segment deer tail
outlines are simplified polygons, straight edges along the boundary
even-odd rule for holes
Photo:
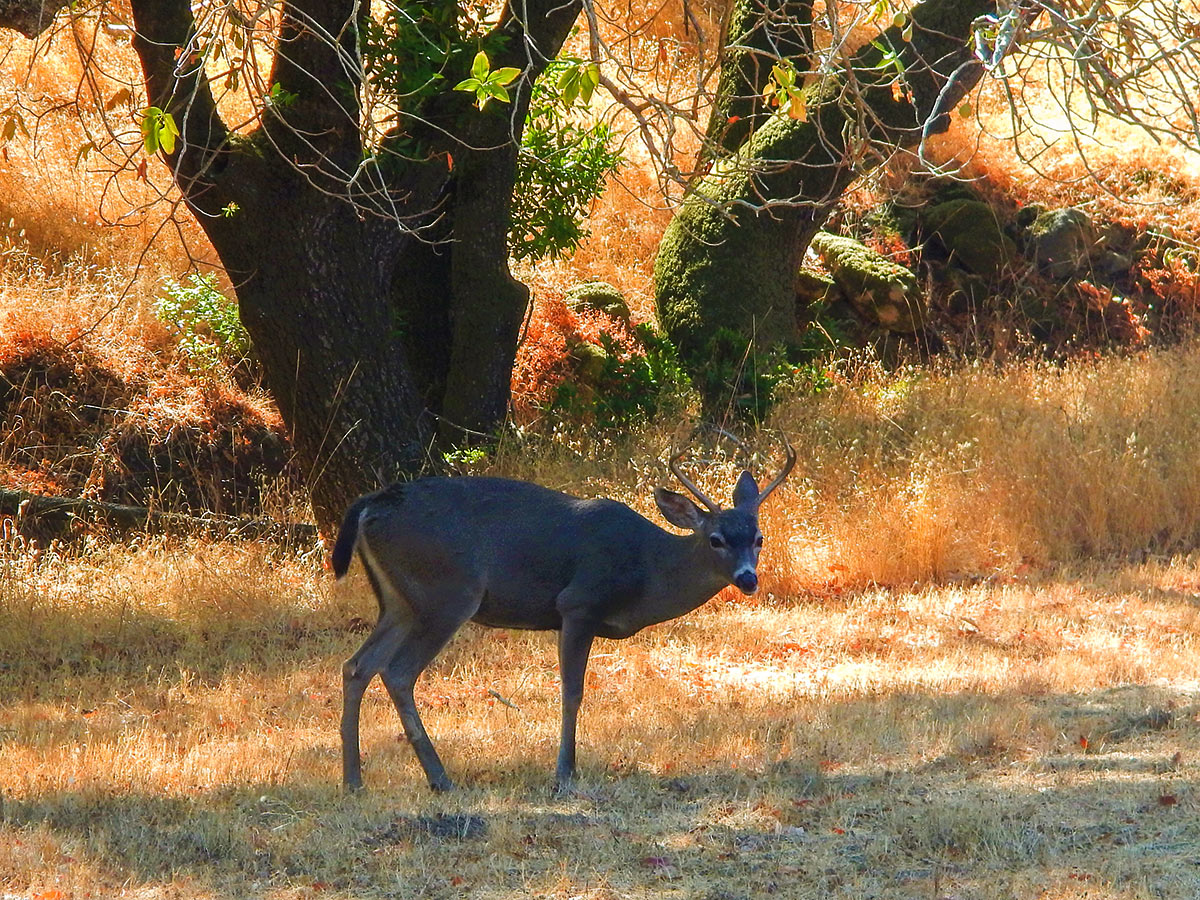
[[[345,575],[351,562],[358,536],[360,515],[371,498],[365,495],[357,500],[348,508],[334,545],[331,557],[332,567],[336,578],[340,579]]]

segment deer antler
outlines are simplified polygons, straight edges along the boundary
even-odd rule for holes
[[[768,495],[778,487],[787,477],[796,463],[796,454],[785,433],[781,432],[782,437],[786,451],[787,457],[784,467],[780,473],[760,492],[758,499],[759,506],[766,499]]]
[[[710,512],[717,513],[721,511],[720,506],[703,493],[693,482],[684,475],[678,464],[680,459],[686,454],[688,447],[686,446],[669,460],[669,468],[679,481],[699,500],[708,508]]]

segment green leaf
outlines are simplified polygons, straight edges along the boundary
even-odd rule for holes
[[[144,147],[147,154],[154,155],[161,149],[169,154],[174,152],[176,139],[180,134],[179,130],[171,113],[165,112],[160,108],[152,106],[143,109],[140,129],[143,137]]]
[[[580,79],[580,93],[585,105],[590,103],[594,91],[599,84],[600,76],[599,66],[595,63],[590,63],[582,69]]]
[[[492,72],[488,80],[501,85],[507,85],[520,76],[521,70],[514,67],[503,67]]]
[[[485,81],[490,70],[490,62],[485,52],[481,49],[474,58],[471,70],[473,76],[480,81]]]
[[[171,113],[163,113],[159,135],[159,141],[165,151],[169,154],[174,152],[176,138],[180,137],[180,132]]]

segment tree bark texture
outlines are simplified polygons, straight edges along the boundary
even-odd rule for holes
[[[0,0],[0,28],[15,29],[29,39],[35,38],[49,28],[58,12],[69,4],[69,0]]]
[[[809,90],[806,118],[772,115],[739,146],[729,142],[730,155],[720,159],[688,197],[662,239],[655,269],[656,297],[661,320],[689,366],[703,368],[705,347],[720,327],[734,329],[761,349],[797,337],[797,314],[794,281],[806,247],[843,191],[862,173],[898,147],[915,147],[936,104],[940,113],[956,105],[978,81],[983,67],[973,64],[969,42],[973,19],[995,8],[993,3],[927,0],[913,8],[913,40],[905,42],[897,26],[882,32],[879,43],[894,48],[903,61],[908,95],[893,92],[894,69],[884,66],[881,48],[869,44],[856,54],[845,72],[828,74]],[[741,65],[731,76],[730,97],[754,94],[749,65]],[[761,92],[771,66],[759,65],[755,75]],[[944,131],[949,120],[940,115],[931,131]],[[781,0],[765,0],[779,9]]]
[[[133,0],[136,46],[146,78],[150,103],[173,113],[182,133],[173,154],[164,154],[184,198],[207,233],[235,287],[242,316],[306,473],[319,526],[331,531],[352,498],[379,485],[429,469],[436,434],[453,443],[494,429],[506,414],[512,362],[529,292],[508,273],[506,239],[518,146],[532,82],[559,49],[579,10],[579,1],[527,0],[503,13],[495,29],[506,38],[491,65],[523,69],[510,105],[494,103],[481,113],[470,95],[448,89],[468,73],[445,73],[446,89],[430,98],[396,131],[419,136],[420,158],[372,158],[360,138],[358,35],[366,5],[347,0],[289,0],[283,4],[276,59],[270,82],[291,99],[265,108],[260,125],[248,134],[232,134],[219,115],[202,67],[188,52],[195,27],[187,0]]]

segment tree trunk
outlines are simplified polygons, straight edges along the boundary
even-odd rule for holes
[[[912,41],[904,41],[899,27],[888,28],[876,43],[895,48],[903,62],[908,95],[893,92],[894,69],[884,65],[881,47],[869,44],[854,56],[846,73],[826,75],[822,83],[810,89],[805,119],[775,114],[729,156],[718,161],[685,202],[663,237],[655,267],[656,298],[661,319],[689,367],[698,372],[707,364],[706,349],[719,328],[734,329],[761,350],[798,336],[794,278],[808,244],[846,187],[897,147],[916,146],[928,118],[933,117],[932,131],[943,131],[949,122],[945,116],[977,82],[983,69],[972,61],[969,39],[972,21],[995,6],[981,1],[929,0],[914,7]],[[737,86],[729,88],[730,95],[743,96],[754,92]],[[764,83],[770,67],[760,65],[756,71]],[[737,77],[747,79],[750,66],[739,67]],[[799,5],[775,0],[774,7]]]
[[[228,172],[228,180],[255,186],[252,203],[242,190],[237,212],[229,218],[201,219],[237,290],[241,318],[252,339],[270,390],[288,427],[311,495],[318,524],[327,532],[338,523],[347,504],[361,493],[429,468],[426,453],[433,429],[424,412],[404,347],[402,326],[396,319],[390,293],[402,240],[393,226],[375,218],[359,218],[350,204],[317,191],[303,190],[296,173],[286,168],[239,171],[243,167],[256,169],[253,157],[240,159]],[[402,275],[409,282],[420,281],[421,271],[410,269]]]
[[[436,414],[442,415],[442,437],[459,444],[464,434],[490,433],[504,418],[519,327],[529,293],[508,274],[506,241],[517,150],[533,80],[557,53],[580,9],[580,0],[522,0],[517,9],[505,7],[496,26],[492,65],[522,68],[511,104],[476,110],[469,95],[451,89],[467,72],[443,72],[444,90],[403,111],[393,136],[409,148],[402,154],[365,154],[361,136],[359,36],[370,6],[350,0],[283,0],[271,84],[281,98],[265,106],[259,127],[247,135],[232,135],[220,118],[204,68],[185,53],[193,44],[195,26],[187,0],[131,0],[137,31],[134,43],[145,71],[150,102],[175,116],[181,132],[177,147],[163,154],[185,199],[212,242],[236,289],[239,307],[306,474],[319,526],[330,532],[353,497],[386,482],[427,470]]]
[[[779,59],[789,59],[798,71],[807,70],[812,49],[812,0],[736,0],[731,9],[727,23],[718,86],[702,152],[711,158],[723,156],[737,151],[753,133],[769,119],[772,109],[765,103],[762,93],[774,62]]]

